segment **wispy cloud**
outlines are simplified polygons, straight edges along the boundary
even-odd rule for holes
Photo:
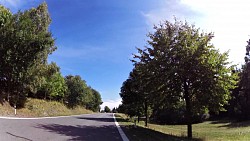
[[[229,55],[229,60],[235,63],[240,63],[244,61],[243,57],[244,58],[246,42],[244,41],[248,40],[250,33],[250,27],[249,29],[250,21],[250,6],[248,0],[234,1],[236,0],[219,0],[221,1],[213,0],[169,0],[171,1],[166,0],[162,5],[162,7],[155,9],[151,9],[150,11],[146,11],[142,12],[145,19],[148,24],[152,27],[153,23],[157,25],[160,21],[167,20],[173,21],[173,15],[177,17],[180,20],[187,20],[189,23],[194,24],[201,29],[206,32],[215,32],[215,37],[212,41],[216,48],[218,48],[223,52],[230,50]]]
[[[8,6],[16,8],[20,5],[21,5],[22,0],[21,2],[21,0],[0,0],[0,4],[5,5],[3,6]],[[23,2],[24,2],[25,1],[23,1]]]
[[[8,8],[13,12],[15,13],[16,12],[19,10],[24,10],[22,9],[26,7],[25,6],[29,5],[36,6],[38,2],[39,3],[42,1],[40,0],[0,0],[0,4]]]
[[[215,35],[213,42],[216,47],[220,48],[221,51],[225,51],[230,50],[229,54],[230,60],[235,63],[239,63],[244,61],[245,48],[246,44],[246,40],[248,40],[250,33],[250,29],[249,27],[250,23],[250,19],[247,17],[250,17],[250,9],[249,0],[234,1],[236,0],[219,0],[221,1],[213,0],[202,0],[204,1],[196,0],[182,0],[182,3],[186,5],[190,8],[204,15],[201,20],[202,20],[200,27],[209,31],[214,31]]]
[[[97,47],[84,46],[79,48],[67,47],[69,48],[63,47],[61,46],[58,50],[53,53],[53,56],[62,58],[75,59],[88,59],[93,58],[91,59],[97,58],[101,56],[101,54],[104,54],[107,50],[107,48]]]
[[[184,4],[179,0],[161,0],[161,6],[154,9],[152,9],[148,11],[143,11],[141,12],[144,17],[145,17],[147,22],[150,25],[148,26],[156,25],[165,20],[173,20],[173,17],[177,17],[178,19],[185,20],[194,21],[193,17],[195,16],[199,16],[200,13],[195,12],[195,11]]]

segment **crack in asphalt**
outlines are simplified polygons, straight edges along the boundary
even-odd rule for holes
[[[33,141],[29,139],[24,137],[18,136],[8,132],[5,132],[8,134],[17,138],[19,138],[24,139],[28,141]]]

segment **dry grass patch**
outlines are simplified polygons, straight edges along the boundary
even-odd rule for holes
[[[63,104],[59,102],[53,101],[48,101],[37,99],[28,99],[26,103],[24,108],[18,109],[17,110],[17,114],[16,116],[21,117],[43,117],[58,116],[75,115],[84,114],[93,113],[93,112],[84,108],[79,106],[73,109],[70,109],[68,108]],[[3,116],[14,116],[14,108],[9,105],[9,104],[5,102],[0,107],[0,115]]]

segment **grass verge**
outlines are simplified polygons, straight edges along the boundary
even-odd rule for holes
[[[31,99],[29,98],[26,103],[24,108],[18,109],[17,110],[17,117],[40,117],[59,116],[73,115],[84,114],[93,113],[93,112],[84,108],[80,107],[80,106],[73,109],[70,109],[68,108],[63,104],[59,102],[53,101],[48,101],[37,99]],[[1,105],[0,106],[0,115],[3,116],[15,116],[13,107],[12,107],[6,102],[5,102]]]
[[[146,128],[144,127],[140,124],[138,124],[140,125],[135,127],[132,122],[130,122],[129,118],[128,118],[123,114],[115,114],[116,118],[120,125],[122,129],[125,133],[129,139],[131,141],[203,141],[200,139],[195,138],[193,139],[189,139],[185,137],[173,135],[166,134],[164,133],[151,128]]]
[[[211,141],[245,141],[250,140],[250,121],[240,122],[236,122],[228,120],[218,120],[214,121],[208,121],[201,123],[197,124],[193,124],[193,134],[194,140]],[[144,126],[144,122],[140,122],[137,127],[137,128],[134,127],[132,122],[123,114],[116,114],[117,120],[128,137],[131,141],[138,141],[142,140],[149,141],[153,140],[156,141],[166,141],[171,140],[176,141],[180,140],[185,141],[190,139],[188,139],[183,136],[186,136],[187,129],[185,125],[167,125],[147,124],[149,125],[146,129]]]

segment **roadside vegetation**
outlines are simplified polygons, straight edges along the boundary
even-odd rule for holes
[[[28,10],[13,13],[8,9],[1,5],[0,6],[0,65],[0,102],[5,106],[7,101],[12,107],[17,107],[17,109],[23,113],[26,111],[35,112],[34,115],[43,116],[62,115],[64,110],[68,115],[66,108],[75,109],[81,107],[95,112],[100,111],[100,106],[102,102],[100,93],[92,87],[87,85],[86,81],[78,75],[70,75],[62,76],[59,66],[54,62],[48,62],[48,56],[54,52],[57,48],[55,45],[55,39],[49,29],[51,21],[46,3],[45,2],[35,8],[32,8]],[[47,106],[42,102],[49,101]],[[48,106],[52,106],[51,109],[46,108]],[[43,109],[47,112],[42,113]],[[59,107],[54,110],[53,107]],[[34,99],[42,99],[39,101]],[[59,111],[60,107],[63,111]],[[26,107],[26,110],[21,109]]]
[[[63,104],[59,102],[55,101],[47,101],[38,99],[34,99],[28,98],[23,108],[17,109],[17,113],[15,116],[14,109],[12,106],[10,106],[8,102],[4,102],[0,107],[0,116],[8,116],[15,117],[13,116],[20,117],[44,117],[55,116],[59,116],[76,115],[93,113],[93,111],[89,110],[86,109],[80,106],[78,106],[72,109],[67,107]]]
[[[124,113],[130,117],[144,117],[144,125],[150,128],[154,128],[165,131],[169,135],[175,135],[189,137],[221,140],[243,140],[250,139],[247,134],[249,128],[247,122],[250,118],[250,112],[249,108],[250,104],[250,57],[249,53],[250,49],[250,39],[247,43],[245,59],[245,64],[241,66],[241,69],[232,64],[228,60],[229,52],[221,52],[211,43],[215,33],[206,33],[195,27],[195,25],[190,25],[187,21],[183,22],[176,19],[173,22],[165,21],[154,27],[154,32],[148,34],[149,39],[145,48],[137,48],[137,52],[132,60],[134,67],[127,80],[125,80],[121,88],[120,95],[122,99],[122,104],[116,109],[120,113]],[[229,120],[223,123],[214,124],[205,120],[226,118]],[[236,121],[244,127],[231,128],[226,125]],[[182,126],[186,124],[186,129]]]
[[[151,124],[147,127],[145,127],[143,122],[141,122],[135,126],[134,125],[134,120],[123,114],[117,113],[115,115],[117,121],[126,135],[129,139],[131,141],[168,141],[166,140],[173,141],[193,141],[191,140],[198,141],[203,141],[200,139],[195,139],[197,138],[192,139],[188,139],[188,138],[184,136],[180,136],[171,134],[167,134],[164,132],[160,131],[156,128],[151,128]]]
[[[168,125],[150,124],[146,127],[144,126],[146,122],[142,121],[136,123],[136,128],[134,125],[134,120],[123,114],[118,113],[120,114],[116,114],[117,121],[118,121],[125,133],[131,141],[164,141],[168,140],[185,141],[193,140],[202,141],[244,141],[250,139],[250,133],[249,135],[250,127],[250,121],[244,121],[240,122],[234,121],[227,119],[213,120],[209,120],[202,123],[193,124],[193,139],[186,138],[186,125]]]

